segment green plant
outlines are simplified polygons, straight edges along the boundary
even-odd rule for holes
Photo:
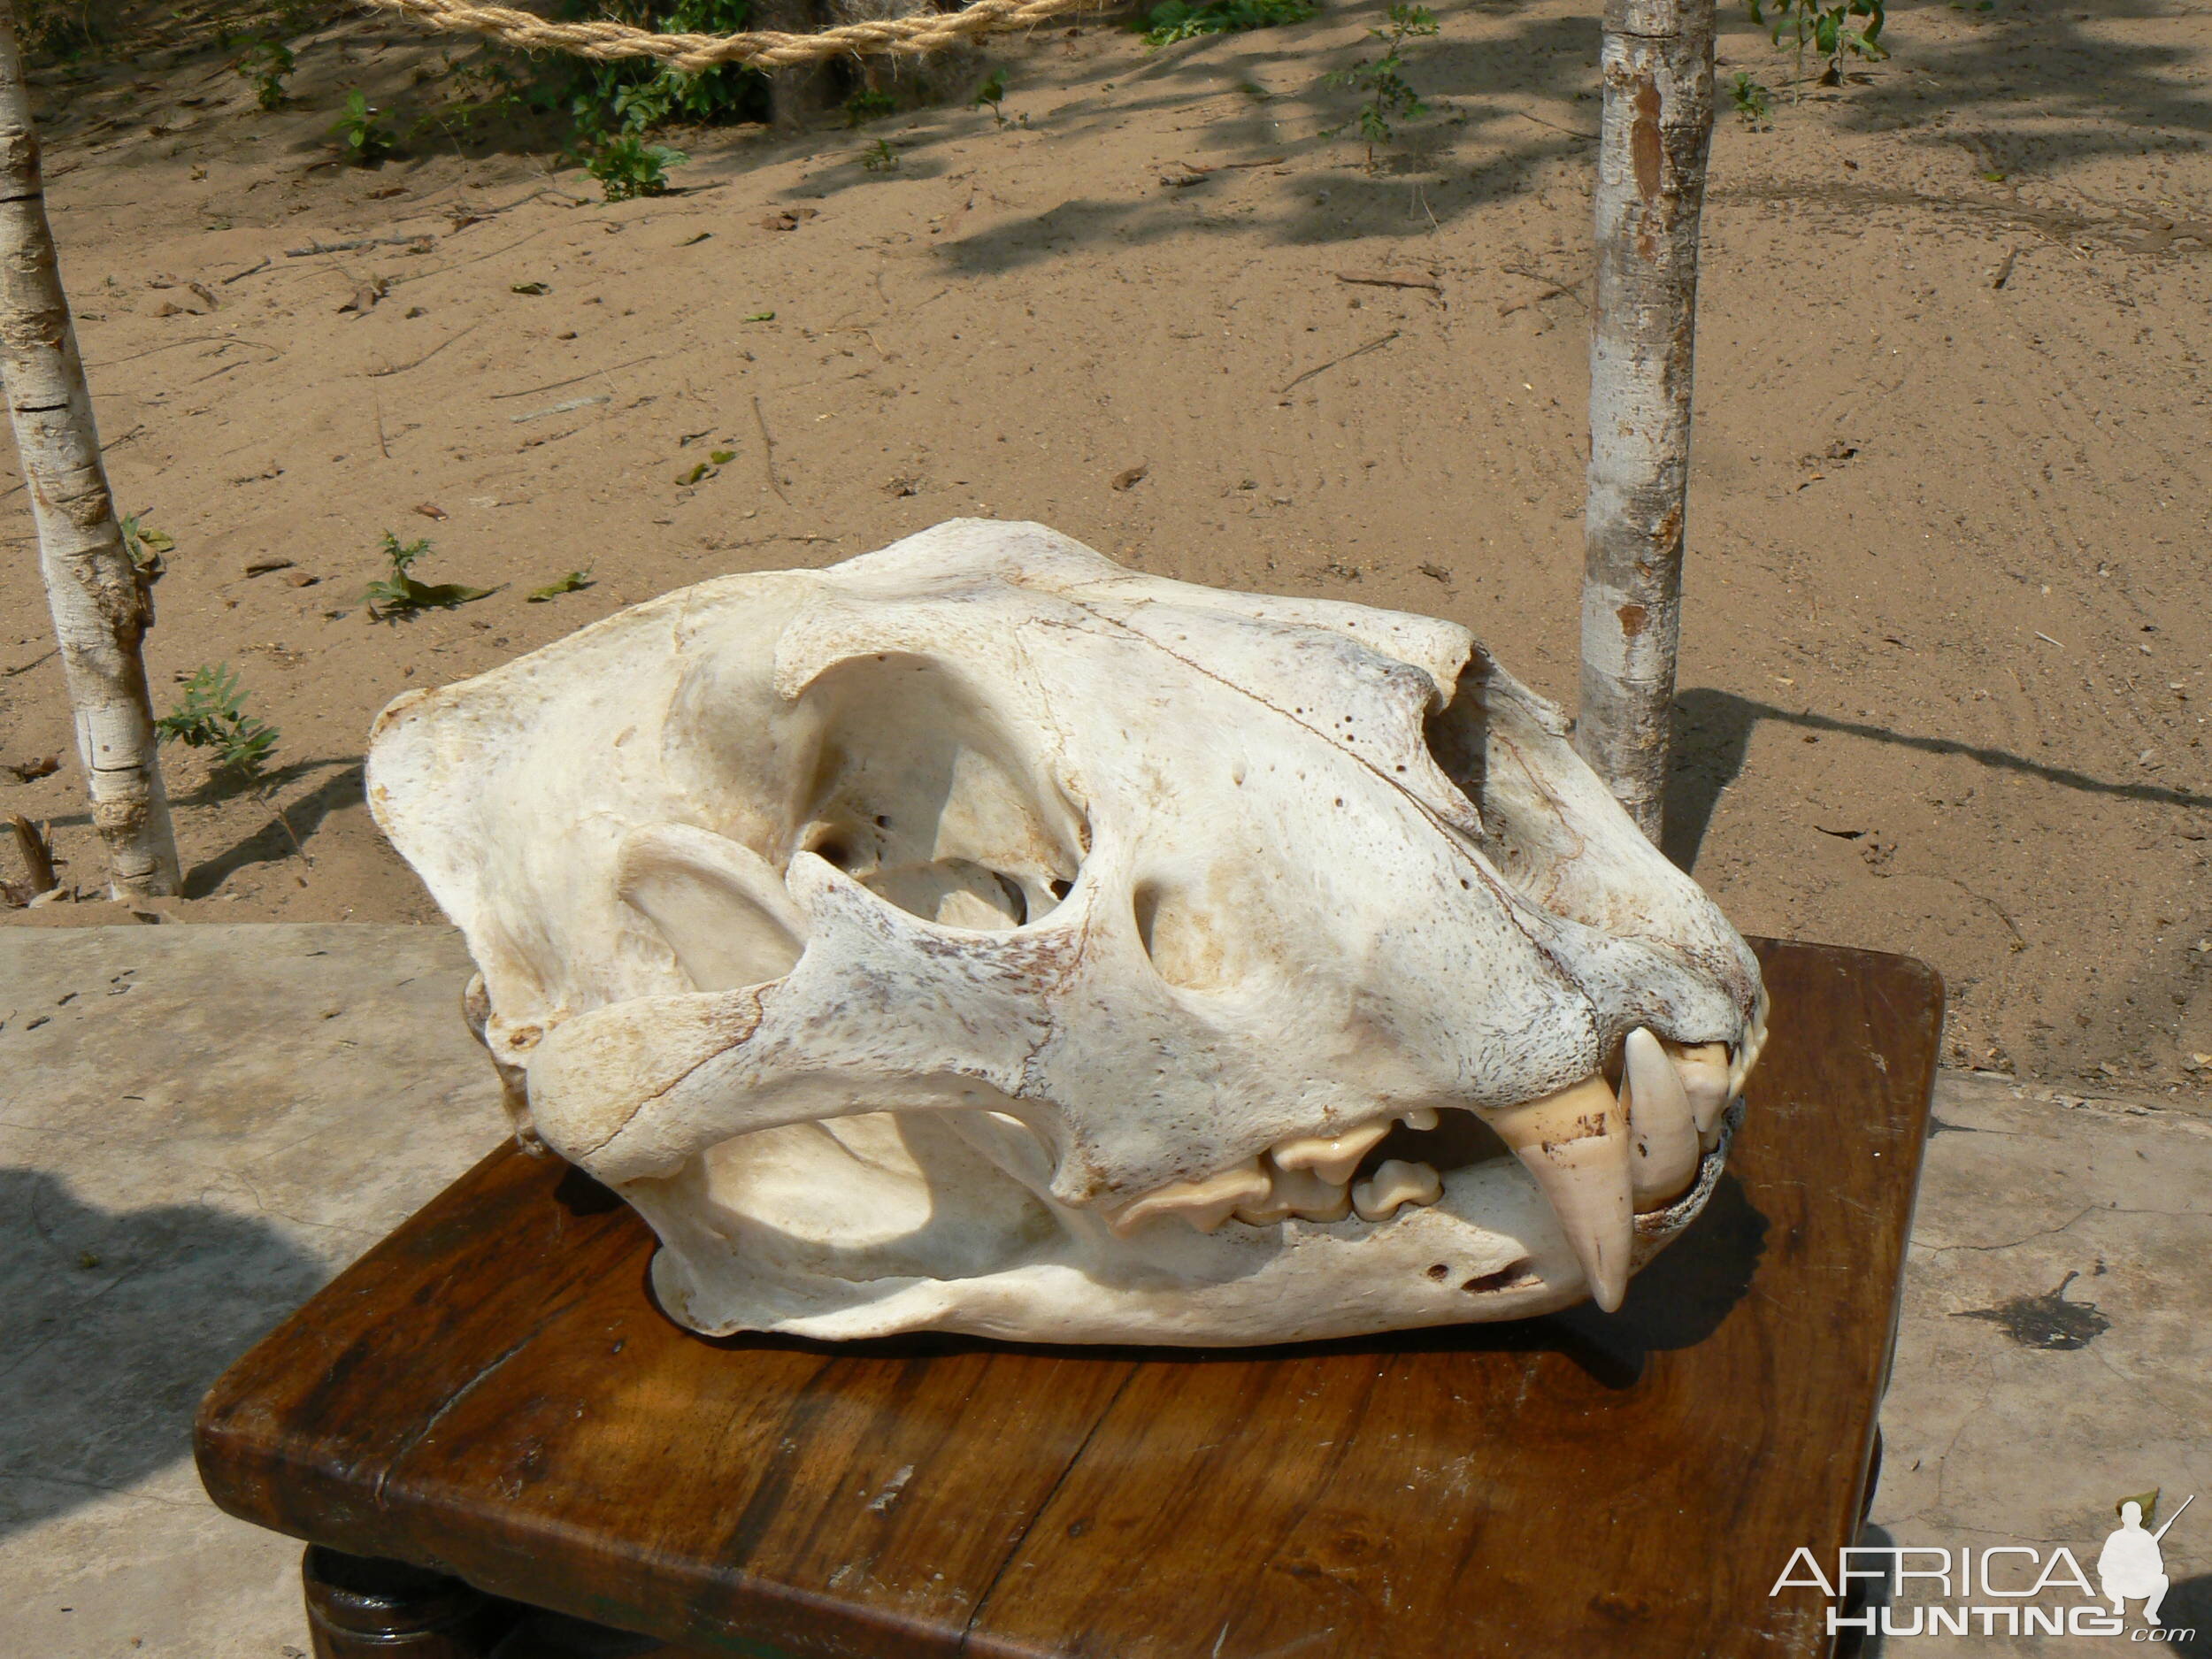
[[[174,550],[175,541],[168,534],[146,525],[144,512],[123,517],[119,525],[127,556],[135,570],[148,580],[158,578],[165,568],[165,556]]]
[[[244,694],[236,676],[227,664],[200,666],[186,684],[181,700],[170,713],[154,721],[160,742],[180,741],[193,749],[210,748],[216,750],[216,772],[247,780],[258,776],[281,733],[243,711]]]
[[[287,46],[276,40],[259,37],[250,40],[234,68],[253,86],[258,107],[265,111],[277,111],[290,100],[282,80],[296,68],[296,56]]]
[[[545,586],[526,595],[526,603],[545,603],[568,593],[584,590],[593,585],[589,578],[594,566],[588,565],[580,570],[572,571]]]
[[[1310,0],[1202,0],[1194,5],[1187,0],[1167,0],[1148,11],[1139,27],[1143,42],[1149,50],[1206,35],[1237,32],[1290,25],[1310,19],[1320,9]]]
[[[970,101],[970,107],[976,108],[988,106],[999,128],[1002,128],[1009,124],[1001,106],[1007,89],[1004,70],[995,66]]]
[[[492,590],[455,583],[426,585],[413,579],[411,568],[432,549],[427,538],[403,544],[394,533],[385,532],[380,547],[391,567],[390,577],[371,584],[364,595],[373,620],[388,620],[431,609],[449,609],[488,595]]]
[[[864,170],[873,173],[884,173],[895,170],[900,165],[900,157],[886,140],[878,139],[871,149],[863,154],[862,164]]]
[[[1739,71],[1734,76],[1728,91],[1734,112],[1747,126],[1757,127],[1767,121],[1770,109],[1770,90],[1745,72]]]
[[[891,95],[873,88],[865,88],[854,93],[847,99],[843,107],[849,126],[856,128],[873,120],[885,118],[895,112],[896,104]]]
[[[635,132],[624,132],[602,141],[589,152],[585,164],[588,173],[601,184],[606,202],[664,195],[670,190],[665,170],[689,158],[683,151],[664,145],[649,144]]]
[[[377,119],[383,111],[368,104],[365,94],[357,88],[349,90],[339,119],[330,128],[331,135],[338,139],[349,159],[360,165],[373,165],[397,151],[398,141],[392,130]]]
[[[1387,12],[1388,28],[1370,28],[1367,37],[1383,43],[1386,50],[1376,60],[1363,59],[1350,67],[1325,75],[1325,84],[1363,88],[1368,96],[1351,119],[1323,133],[1330,138],[1356,123],[1367,145],[1367,169],[1373,170],[1375,145],[1390,142],[1394,134],[1392,119],[1410,120],[1427,115],[1428,108],[1403,76],[1403,44],[1411,38],[1437,35],[1440,28],[1432,13],[1424,6],[1394,3]]]
[[[1808,45],[1827,62],[1818,83],[1827,87],[1839,84],[1842,78],[1841,61],[1846,53],[1868,60],[1879,60],[1890,55],[1878,40],[1886,22],[1885,0],[1747,0],[1747,12],[1753,22],[1766,27],[1778,48],[1788,41],[1794,57],[1794,83],[1801,96]],[[1866,19],[1864,25],[1854,26],[1852,19]]]
[[[698,123],[763,119],[766,111],[766,79],[757,71],[726,66],[690,73],[636,59],[605,64],[567,58],[537,85],[549,104],[567,103],[580,145],[588,147],[618,133],[642,134],[672,119]],[[606,19],[664,32],[720,34],[740,32],[751,25],[752,0],[564,0],[559,14],[569,19]]]

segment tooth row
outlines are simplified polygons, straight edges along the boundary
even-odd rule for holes
[[[1199,1179],[1170,1183],[1107,1213],[1110,1227],[1120,1237],[1158,1216],[1178,1216],[1202,1233],[1213,1233],[1232,1217],[1254,1225],[1273,1225],[1293,1216],[1321,1223],[1342,1220],[1358,1206],[1363,1220],[1383,1220],[1404,1204],[1433,1204],[1441,1195],[1441,1179],[1428,1165],[1389,1160],[1355,1192],[1349,1183],[1361,1161],[1394,1129],[1395,1120],[1386,1118],[1332,1136],[1290,1137],[1246,1162]],[[1433,1108],[1411,1108],[1399,1115],[1410,1128],[1432,1130],[1440,1120]]]

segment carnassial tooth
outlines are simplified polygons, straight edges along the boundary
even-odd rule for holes
[[[1350,1197],[1343,1185],[1327,1182],[1313,1171],[1272,1169],[1271,1188],[1265,1195],[1236,1207],[1237,1218],[1259,1225],[1273,1225],[1293,1215],[1314,1221],[1331,1222],[1343,1219],[1350,1211]]]
[[[1584,1271],[1596,1305],[1606,1312],[1617,1310],[1625,1293],[1633,1234],[1633,1213],[1627,1121],[1620,1103],[1601,1076],[1593,1076],[1549,1096],[1485,1117],[1528,1171],[1551,1205]]]
[[[1440,1120],[1437,1110],[1433,1108],[1422,1107],[1410,1109],[1399,1115],[1407,1127],[1417,1130],[1433,1130],[1438,1126]]]
[[[1178,1215],[1202,1233],[1213,1233],[1240,1205],[1266,1197],[1271,1186],[1256,1156],[1236,1166],[1195,1180],[1173,1182],[1141,1195],[1108,1215],[1109,1225],[1117,1236],[1126,1237],[1139,1225],[1160,1216]]]
[[[1330,1184],[1340,1187],[1347,1183],[1365,1155],[1391,1131],[1392,1124],[1387,1120],[1360,1125],[1335,1137],[1302,1136],[1279,1142],[1269,1154],[1276,1165],[1284,1170],[1309,1170]]]
[[[1721,1118],[1731,1098],[1729,1054],[1725,1044],[1717,1042],[1690,1045],[1669,1042],[1664,1045],[1678,1070],[1686,1093],[1691,1103],[1702,1147],[1709,1151],[1717,1141]]]
[[[1628,1033],[1621,1100],[1630,1126],[1632,1187],[1639,1211],[1659,1208],[1687,1189],[1697,1173],[1701,1143],[1692,1105],[1678,1073],[1656,1037],[1646,1028],[1638,1027]]]
[[[1427,1164],[1391,1159],[1384,1161],[1371,1178],[1360,1181],[1352,1188],[1352,1207],[1363,1221],[1377,1223],[1388,1219],[1403,1205],[1428,1206],[1436,1203],[1442,1194],[1442,1182],[1437,1171]]]

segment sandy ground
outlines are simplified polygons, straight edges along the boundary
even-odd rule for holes
[[[149,653],[160,706],[199,664],[229,662],[283,740],[265,789],[211,786],[196,755],[172,751],[188,892],[176,919],[428,920],[434,907],[367,819],[358,772],[367,722],[397,692],[472,673],[648,595],[721,572],[826,563],[964,513],[1039,518],[1150,572],[1434,612],[1468,622],[1525,680],[1572,701],[1596,27],[1591,6],[1502,2],[1444,8],[1443,36],[1409,48],[1407,73],[1433,107],[1366,170],[1358,143],[1323,134],[1355,102],[1317,78],[1353,60],[1379,6],[1344,6],[1305,26],[1145,51],[1102,25],[996,42],[1008,117],[945,105],[852,130],[686,134],[679,195],[617,205],[517,142],[463,152],[433,135],[373,171],[334,165],[324,135],[348,85],[413,114],[445,97],[451,46],[357,14],[298,41],[297,105],[265,115],[211,41],[38,76],[50,128],[51,199],[119,501],[174,537]],[[2148,0],[2037,13],[2002,0],[1992,10],[1900,9],[1893,59],[1717,134],[1706,255],[1679,766],[1669,841],[1744,929],[1916,953],[1950,980],[1953,1064],[2190,1094],[2212,1079],[2211,710],[2205,315],[2212,296],[2212,9]],[[50,821],[70,883],[100,880],[19,487],[0,502],[0,760],[63,759],[53,776],[0,785],[0,810]],[[418,575],[497,589],[457,611],[379,626],[362,603],[384,531],[434,542]],[[1790,65],[1732,13],[1723,58],[1780,87]],[[9,914],[19,926],[115,920],[119,907],[91,901]],[[526,593],[584,566],[593,585],[543,603]],[[1435,290],[1346,282],[1378,272],[1434,280]]]

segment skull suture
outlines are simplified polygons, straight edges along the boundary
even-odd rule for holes
[[[1251,1343],[1537,1314],[1587,1296],[1613,1308],[1631,1271],[1693,1217],[1717,1179],[1733,1101],[1763,1033],[1756,964],[1709,900],[1652,849],[1563,739],[1561,720],[1451,623],[1335,603],[1236,595],[1136,574],[1040,526],[963,519],[825,570],[722,578],[637,606],[469,682],[403,696],[377,723],[369,795],[380,823],[464,931],[482,975],[469,1001],[524,1130],[624,1194],[660,1236],[654,1286],[670,1314],[700,1331],[771,1330],[843,1339],[931,1328],[1040,1340]]]

